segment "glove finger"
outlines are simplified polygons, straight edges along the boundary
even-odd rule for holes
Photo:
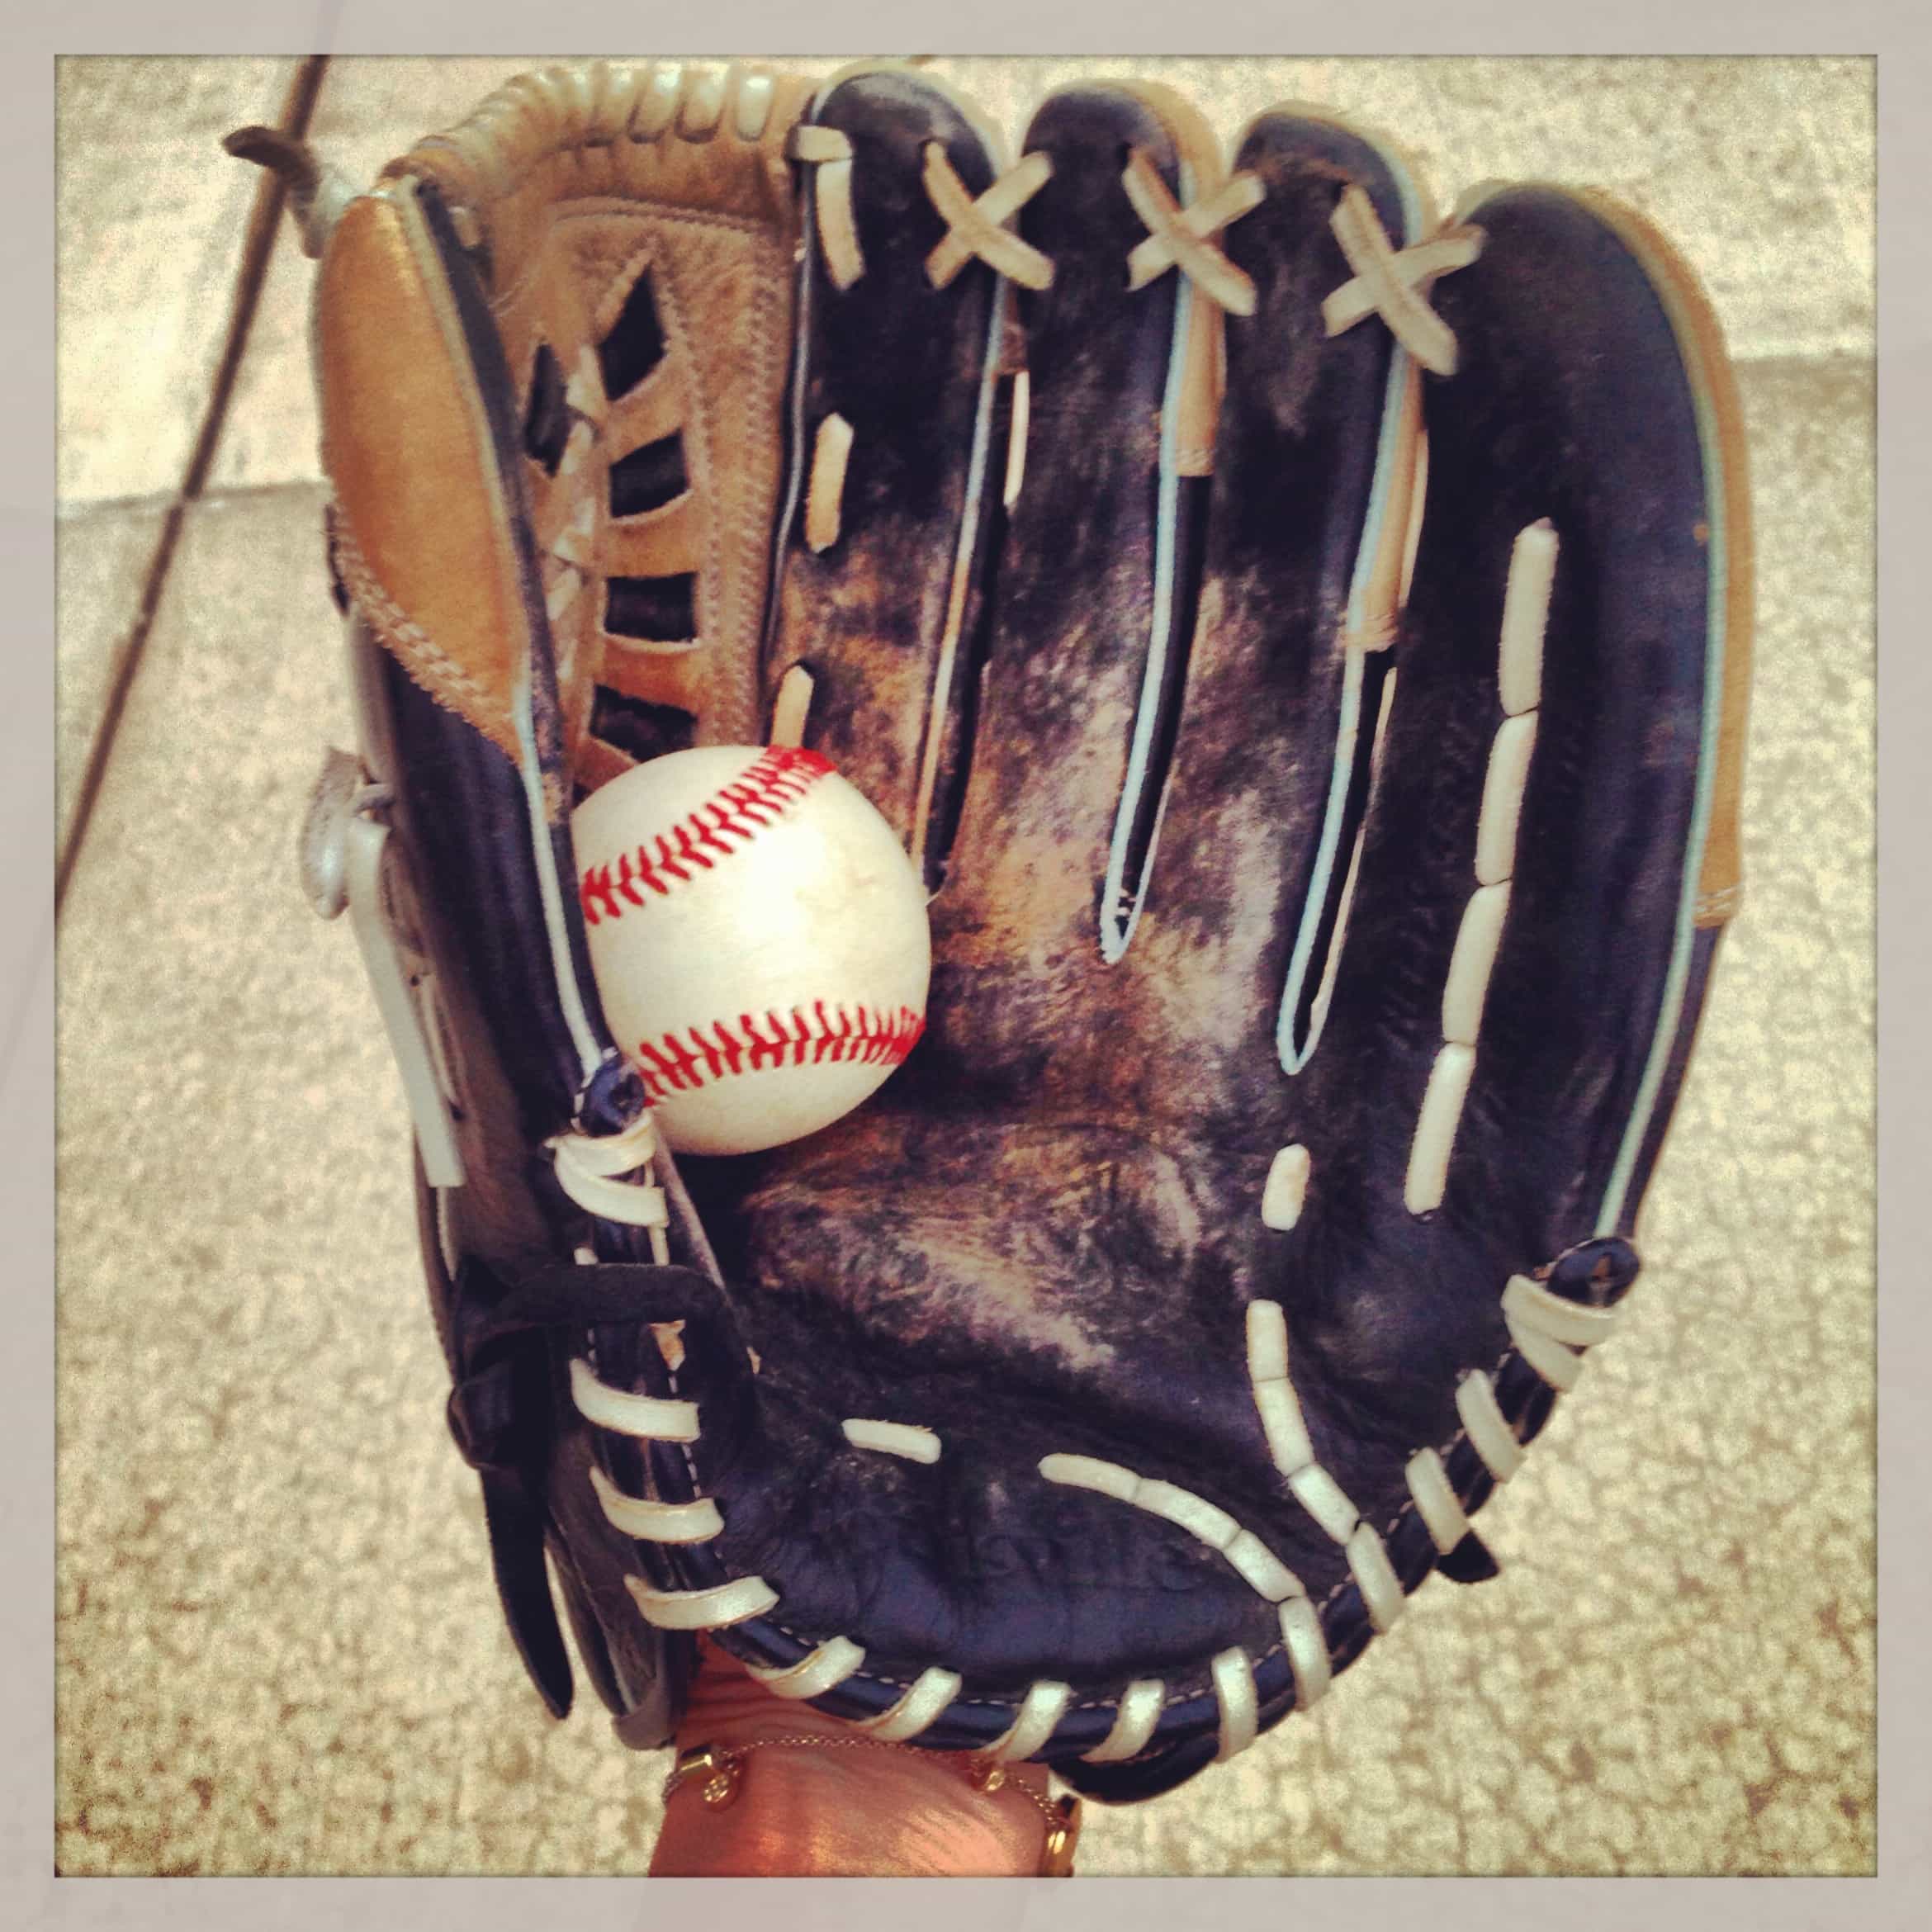
[[[1028,393],[1024,469],[1011,511],[973,759],[948,884],[937,905],[942,945],[983,969],[1025,964],[1030,997],[1062,998],[1124,945],[1158,790],[1161,735],[1170,727],[1190,634],[1219,358],[1218,313],[1171,270],[1134,286],[1134,253],[1173,209],[1214,192],[1223,168],[1211,130],[1184,104],[1159,89],[1111,86],[1061,92],[1036,114],[1025,146],[1050,165],[1051,177],[1020,212],[1020,234],[1052,264],[1049,286],[1020,290]]]
[[[918,856],[931,845],[935,792],[943,835],[973,636],[979,620],[978,575],[998,485],[995,453],[1004,448],[1004,386],[997,381],[1004,300],[998,278],[986,263],[952,247],[942,201],[984,196],[997,174],[997,136],[978,126],[970,107],[926,78],[899,69],[865,67],[833,78],[813,101],[794,144],[803,166],[806,214],[788,491],[779,523],[782,571],[765,657],[768,706],[801,665],[811,679],[803,741],[826,755],[885,815]]]
[[[1228,388],[1221,419],[1200,618],[1147,906],[1128,964],[1165,989],[1187,988],[1193,1022],[1177,1044],[1190,1057],[1218,1048],[1225,1060],[1199,1083],[1248,1119],[1305,1058],[1367,796],[1370,757],[1390,656],[1419,446],[1421,372],[1374,311],[1332,333],[1324,308],[1353,275],[1334,228],[1344,197],[1363,197],[1395,249],[1416,242],[1430,225],[1424,197],[1400,159],[1366,133],[1292,107],[1259,117],[1238,148],[1234,178],[1261,197],[1225,231],[1226,253],[1254,291],[1252,312],[1227,321]]]
[[[1428,388],[1430,483],[1387,739],[1329,1025],[1314,1065],[1324,1117],[1353,1121],[1380,1199],[1480,1232],[1515,1267],[1547,1258],[1557,1245],[1627,1226],[1670,1106],[1721,922],[1735,901],[1735,840],[1712,835],[1713,801],[1736,793],[1748,621],[1748,523],[1738,411],[1715,321],[1686,269],[1633,220],[1593,200],[1541,187],[1486,193],[1466,211],[1485,234],[1480,260],[1440,284],[1436,306],[1460,346],[1460,367]]]

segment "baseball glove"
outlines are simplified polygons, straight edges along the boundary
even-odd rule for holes
[[[412,1097],[424,1261],[511,1631],[550,1709],[571,1701],[552,1579],[584,1668],[634,1745],[668,1740],[704,1632],[770,1687],[888,1740],[1049,1764],[1082,1792],[1126,1800],[1169,1788],[1320,1697],[1433,1570],[1468,1582],[1494,1569],[1471,1522],[1617,1322],[1639,1265],[1631,1238],[1738,887],[1737,817],[1750,622],[1749,517],[1738,410],[1717,326],[1688,269],[1636,215],[1592,193],[1490,185],[1439,222],[1396,154],[1319,110],[1291,106],[1255,121],[1229,167],[1200,115],[1153,86],[1080,86],[1044,102],[1012,165],[971,108],[916,71],[864,66],[825,82],[596,63],[522,78],[354,195],[301,150],[256,131],[234,141],[285,172],[312,253],[331,560],[356,670],[361,748],[330,757],[305,837],[310,893],[353,915]],[[765,1153],[671,1160],[632,1042],[610,1037],[588,968],[572,807],[634,763],[691,745],[768,743],[829,760],[886,815],[927,882],[935,963],[925,1035],[876,1096],[833,1127]],[[694,1035],[690,1078],[732,1074]]]

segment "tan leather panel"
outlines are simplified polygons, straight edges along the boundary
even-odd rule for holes
[[[702,561],[706,533],[703,506],[694,494],[688,492],[647,513],[607,523],[603,562],[606,574],[615,576],[672,576],[694,571]]]
[[[554,198],[556,182],[540,197],[531,192],[549,168],[569,168],[575,192],[585,197],[610,196],[710,216],[790,222],[791,190],[785,144],[811,84],[799,76],[774,76],[774,105],[758,140],[748,142],[738,132],[735,100],[747,75],[732,74],[724,111],[706,137],[696,140],[650,113],[653,64],[598,61],[517,77],[455,130],[426,140],[385,170],[385,179],[411,174],[436,180],[449,197],[475,209],[494,251],[516,253],[516,223],[528,224],[542,202]],[[716,149],[732,152],[734,164],[720,168]]]
[[[604,656],[603,681],[618,692],[649,703],[670,706],[695,713],[699,711],[707,691],[708,653],[702,647],[657,648],[607,633],[601,637]]]
[[[599,737],[587,734],[581,736],[574,760],[575,775],[586,794],[595,790],[635,767],[636,761],[631,755]]]
[[[658,441],[680,429],[689,405],[679,370],[667,360],[632,391],[611,405],[606,430],[612,448],[628,452]]]
[[[384,174],[429,179],[472,222],[486,253],[493,310],[514,381],[527,396],[539,343],[549,345],[566,379],[610,329],[640,275],[647,276],[666,348],[662,362],[635,390],[608,400],[588,481],[599,498],[595,574],[651,575],[697,572],[697,627],[707,648],[682,663],[675,701],[697,715],[699,742],[748,741],[756,737],[758,655],[768,567],[767,540],[782,476],[781,433],[797,220],[786,146],[810,85],[798,76],[770,77],[771,107],[762,118],[740,113],[749,74],[734,70],[717,101],[691,102],[692,78],[673,63],[594,62],[518,78],[456,129],[420,143]],[[617,537],[607,524],[608,465],[674,431],[681,433],[690,495]],[[570,608],[571,635],[558,637],[562,705],[574,743],[599,678],[627,689],[600,661],[624,646],[602,633],[603,584],[593,580]],[[541,542],[573,550],[582,478],[547,476],[534,463],[525,467]]]
[[[763,619],[769,538],[783,471],[782,425],[790,340],[791,280],[788,265],[774,261],[768,242],[752,249],[739,235],[677,234],[683,277],[670,277],[671,299],[662,309],[668,333],[680,343],[694,372],[692,415],[684,429],[689,473],[713,506],[706,566],[699,576],[698,634],[718,652],[710,695],[711,715],[699,719],[700,742],[755,742],[762,710],[758,700],[758,640]],[[705,315],[729,314],[743,319],[737,333],[710,327],[694,329],[680,300],[681,278],[704,287]]]
[[[334,486],[351,589],[386,644],[416,680],[509,752],[518,755],[509,702],[527,633],[506,513],[482,408],[454,314],[414,201],[405,188],[353,201],[334,233],[320,269],[315,320],[324,462]]]
[[[1740,817],[1754,609],[1754,561],[1747,448],[1741,404],[1719,323],[1696,273],[1672,244],[1650,224],[1610,197],[1585,193],[1584,197],[1641,259],[1657,286],[1678,335],[1703,421],[1708,462],[1716,462],[1723,523],[1725,579],[1718,591],[1723,600],[1723,669],[1714,788],[1698,894],[1696,923],[1701,926],[1721,926],[1736,913],[1742,897]]]
[[[1741,410],[1730,362],[1720,352],[1708,365],[1722,448],[1726,555],[1725,661],[1714,791],[1698,895],[1698,921],[1700,925],[1724,924],[1736,912],[1742,897],[1741,812],[1754,612],[1754,557],[1747,455]]]

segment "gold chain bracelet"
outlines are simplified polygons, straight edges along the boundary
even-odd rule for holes
[[[757,1749],[872,1750],[929,1757],[954,1756],[869,1738],[798,1735],[755,1740],[741,1746],[700,1745],[680,1750],[662,1791],[665,1802],[684,1785],[702,1780],[701,1800],[709,1809],[722,1810],[735,1803],[741,1789],[745,1759]],[[966,1781],[975,1789],[992,1795],[1010,1783],[1041,1812],[1049,1827],[1039,1876],[1072,1876],[1074,1850],[1081,1825],[1081,1800],[1072,1793],[1056,1800],[1038,1792],[1021,1779],[1011,1778],[1005,1764],[969,1756],[965,1759]]]

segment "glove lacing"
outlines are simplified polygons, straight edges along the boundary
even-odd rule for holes
[[[1183,206],[1177,201],[1145,152],[1135,150],[1121,177],[1125,193],[1148,233],[1128,257],[1129,288],[1138,291],[1174,266],[1223,309],[1246,317],[1254,312],[1257,297],[1252,280],[1213,244],[1210,238],[1262,203],[1266,192],[1257,177],[1248,173],[1236,174],[1207,198]]]
[[[1353,183],[1343,190],[1331,219],[1331,230],[1354,276],[1330,294],[1322,309],[1328,334],[1333,339],[1371,314],[1378,314],[1399,342],[1421,366],[1440,376],[1452,376],[1457,366],[1457,343],[1453,332],[1428,305],[1424,291],[1437,277],[1473,263],[1480,252],[1484,235],[1480,227],[1461,225],[1398,251],[1393,247],[1366,192]]]
[[[935,290],[945,288],[970,259],[978,258],[1011,281],[1036,291],[1051,284],[1051,260],[1006,225],[1051,177],[1051,159],[1043,154],[1031,154],[1000,176],[978,197],[972,197],[938,141],[928,141],[923,149],[922,186],[947,230],[926,260],[926,275]],[[842,130],[808,124],[794,130],[789,149],[793,158],[814,167],[812,197],[817,238],[827,274],[836,287],[849,290],[866,272],[852,201],[853,146]]]
[[[656,1183],[653,1163],[661,1151],[655,1115],[647,1109],[618,1135],[594,1137],[572,1131],[552,1138],[547,1144],[554,1156],[556,1177],[563,1191],[577,1205],[594,1216],[646,1229],[655,1262],[668,1262],[668,1209],[665,1190]]]

